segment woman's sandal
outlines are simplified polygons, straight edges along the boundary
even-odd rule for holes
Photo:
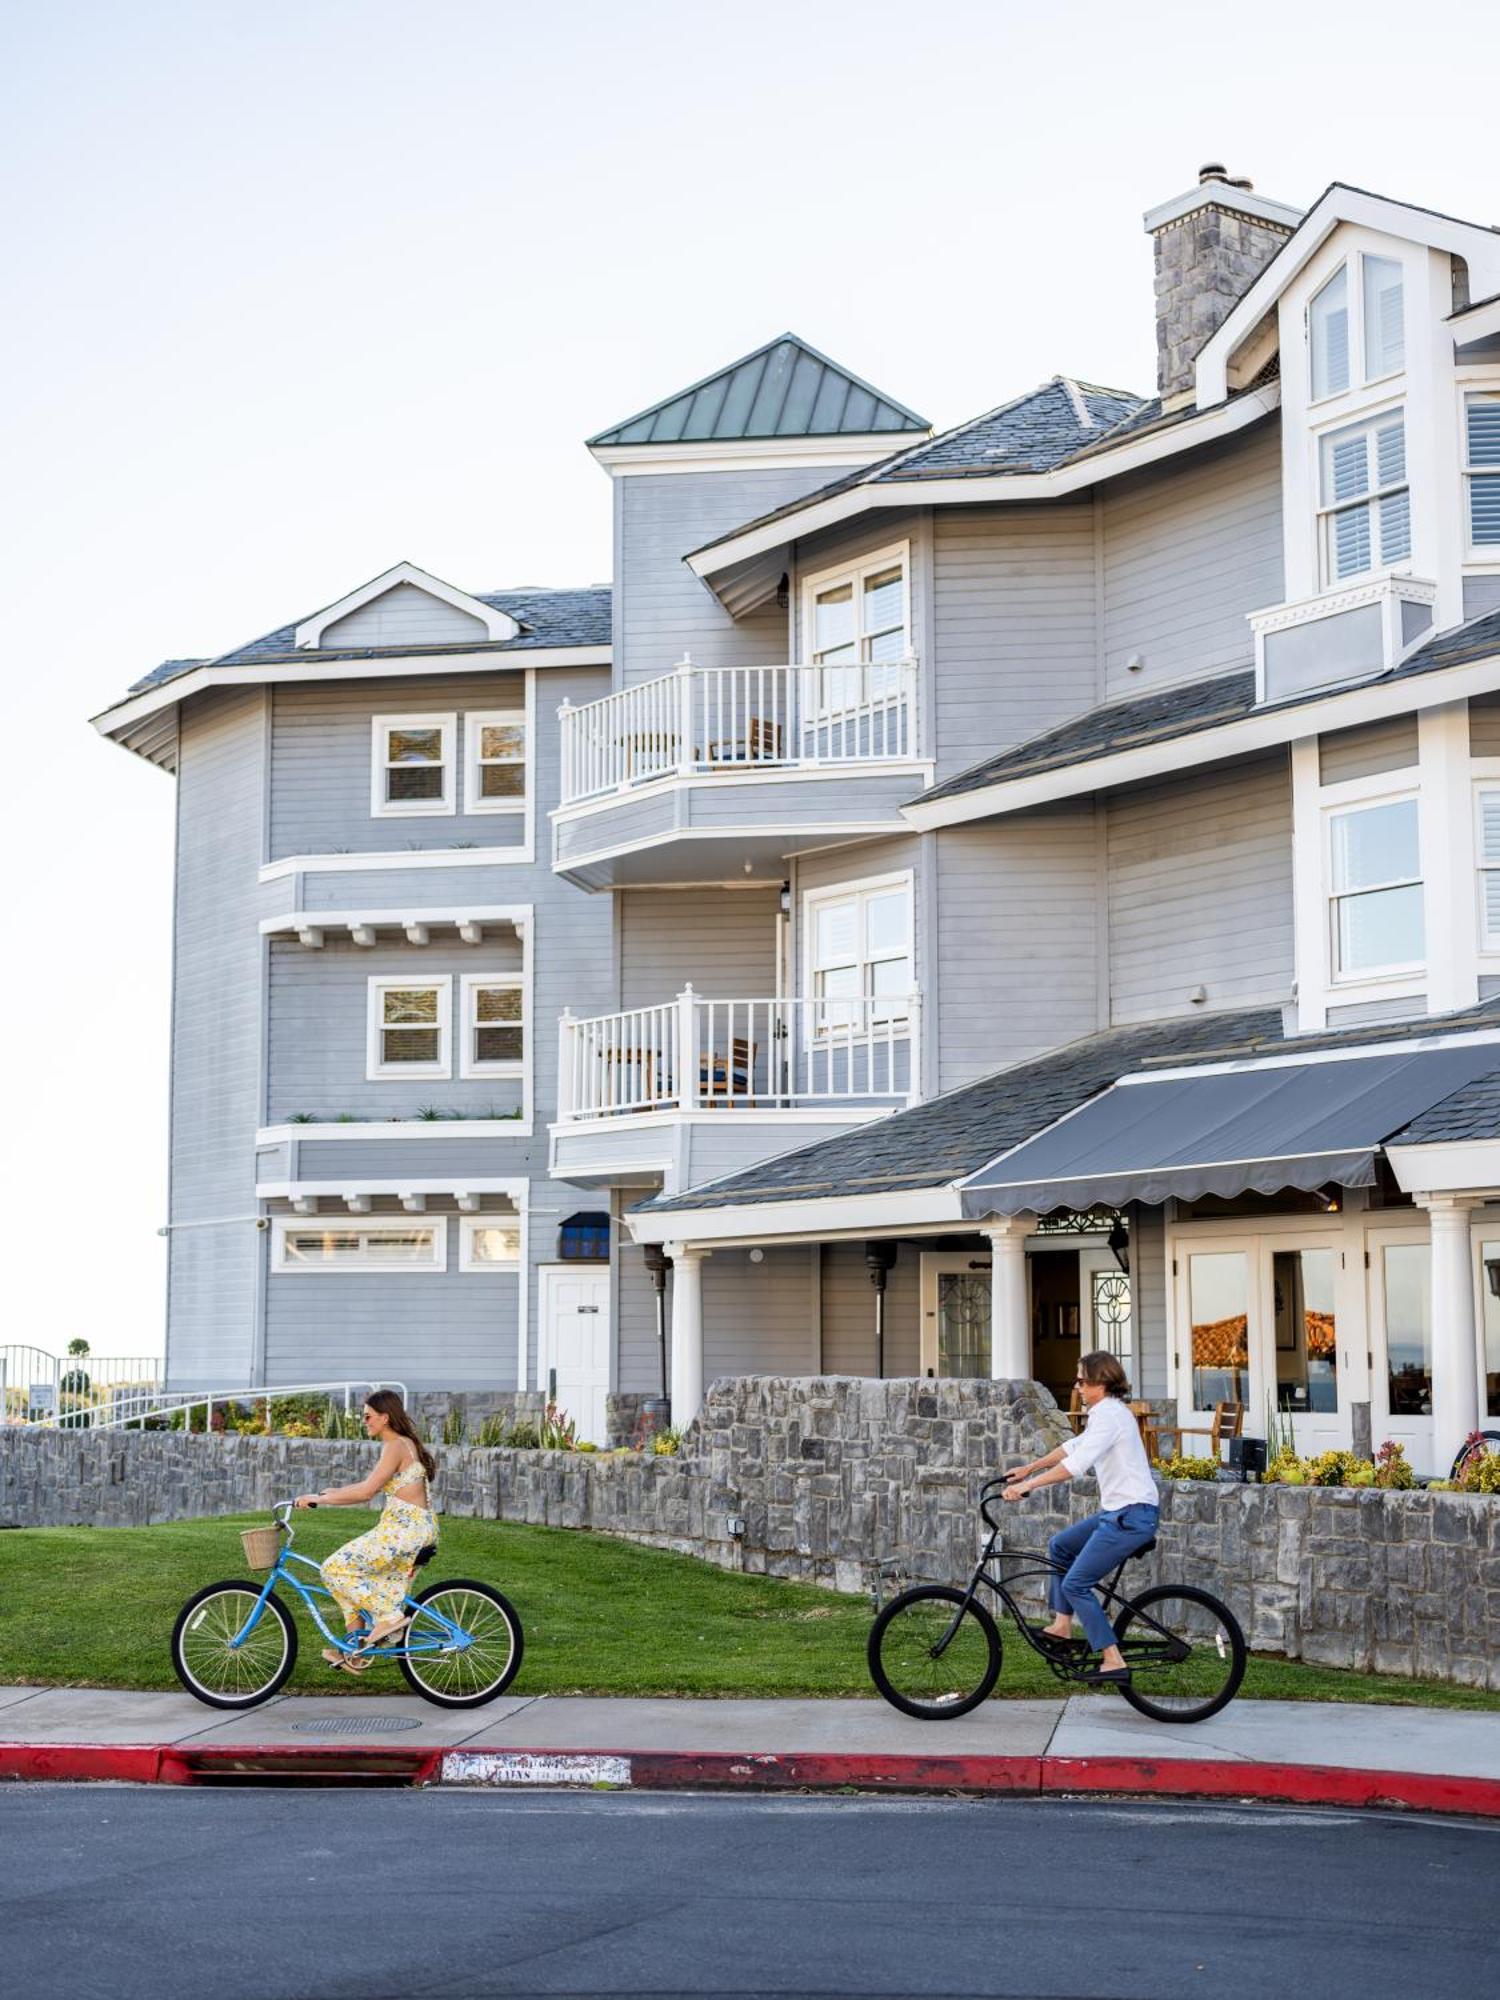
[[[1063,1659],[1087,1650],[1087,1641],[1072,1636],[1064,1637],[1052,1634],[1041,1628],[1030,1628],[1033,1639],[1045,1651]]]
[[[1132,1679],[1131,1669],[1126,1667],[1118,1669],[1110,1669],[1098,1668],[1080,1675],[1080,1679],[1083,1685],[1089,1686],[1125,1688],[1131,1685]]]

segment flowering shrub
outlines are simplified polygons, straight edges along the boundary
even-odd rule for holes
[[[1164,1460],[1160,1459],[1155,1461],[1154,1469],[1166,1479],[1211,1482],[1217,1478],[1219,1463],[1211,1456],[1185,1455],[1179,1452]]]
[[[654,1455],[674,1455],[678,1452],[682,1439],[682,1432],[673,1426],[653,1433],[650,1442],[650,1449]]]
[[[1386,1441],[1380,1448],[1373,1463],[1350,1452],[1335,1449],[1307,1458],[1299,1457],[1291,1446],[1283,1444],[1269,1461],[1263,1476],[1263,1483],[1349,1488],[1411,1489],[1417,1482],[1399,1441]]]

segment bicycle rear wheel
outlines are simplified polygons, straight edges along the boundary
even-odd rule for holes
[[[171,1658],[176,1674],[186,1690],[205,1704],[224,1709],[246,1709],[270,1698],[286,1683],[296,1663],[298,1634],[290,1614],[274,1594],[269,1596],[252,1633],[240,1639],[263,1588],[251,1581],[227,1580],[204,1587],[185,1604],[175,1623],[171,1641]]]
[[[882,1609],[870,1633],[866,1654],[872,1678],[881,1695],[901,1712],[920,1719],[948,1719],[968,1713],[989,1696],[998,1678],[1002,1658],[1000,1634],[988,1610],[956,1587],[928,1585],[907,1590]]]
[[[1233,1698],[1244,1676],[1247,1652],[1242,1630],[1226,1605],[1205,1591],[1184,1584],[1150,1588],[1132,1600],[1115,1624],[1121,1651],[1132,1675],[1131,1684],[1120,1690],[1129,1704],[1152,1719],[1172,1723],[1194,1723],[1215,1715]]]
[[[523,1634],[517,1611],[501,1593],[482,1583],[455,1578],[429,1587],[414,1600],[464,1633],[467,1644],[452,1640],[445,1627],[419,1609],[413,1616],[403,1644],[422,1647],[442,1641],[441,1650],[405,1652],[398,1656],[402,1674],[413,1690],[435,1705],[451,1708],[478,1707],[498,1697],[513,1681],[523,1657]]]

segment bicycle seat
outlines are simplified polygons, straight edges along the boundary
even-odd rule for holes
[[[1154,1537],[1133,1551],[1127,1560],[1145,1556],[1153,1551],[1157,1546],[1156,1538]]]

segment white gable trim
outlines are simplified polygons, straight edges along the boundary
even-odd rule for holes
[[[1200,352],[1196,365],[1196,400],[1201,411],[1223,404],[1228,394],[1228,363],[1236,347],[1252,333],[1264,315],[1274,308],[1285,290],[1341,224],[1360,226],[1464,257],[1469,264],[1471,285],[1481,296],[1500,289],[1500,235],[1481,225],[1465,223],[1399,202],[1336,184],[1325,193]]]
[[[932,431],[905,430],[898,432],[736,440],[687,440],[669,444],[656,443],[589,447],[596,461],[614,477],[745,470],[824,469],[832,470],[867,465],[928,440]]]
[[[484,623],[489,641],[507,641],[515,638],[520,630],[514,618],[408,562],[402,562],[331,604],[296,627],[295,644],[300,649],[318,648],[325,629],[401,584],[410,584],[436,599]]]

